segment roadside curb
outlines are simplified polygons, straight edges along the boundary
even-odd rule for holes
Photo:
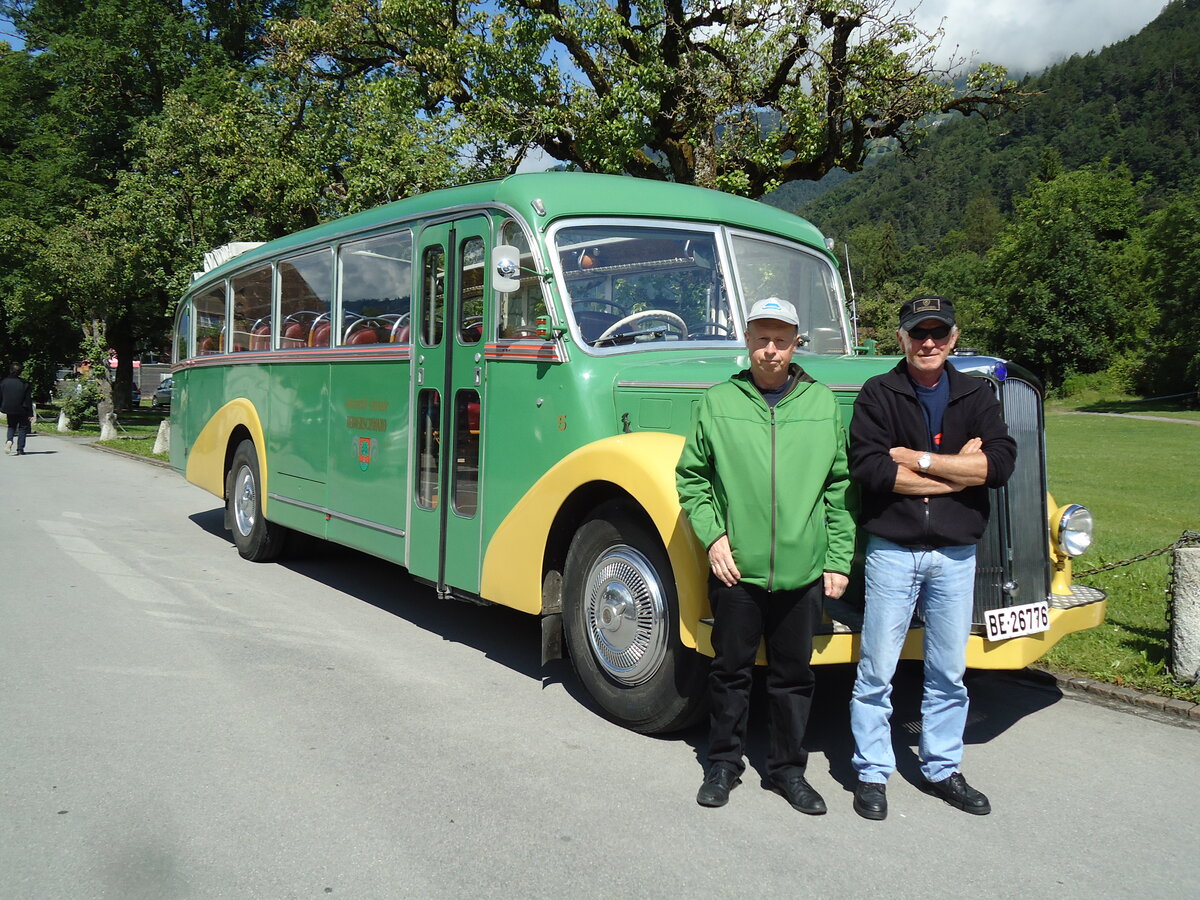
[[[138,461],[162,468],[171,468],[169,463],[167,462],[105,446],[89,441],[85,444],[96,450]]]
[[[98,444],[98,438],[90,435],[84,436],[61,434],[54,431],[45,430],[36,433],[40,436],[49,437],[59,440],[66,440],[86,446],[96,450],[138,461],[162,468],[171,468],[170,462],[159,460],[109,447]]]
[[[1087,678],[1038,668],[1029,668],[1012,674],[1015,679],[1042,686],[1056,687],[1066,694],[1078,699],[1118,708],[1164,721],[1172,721],[1183,726],[1200,728],[1200,703],[1179,699],[1169,698]]]

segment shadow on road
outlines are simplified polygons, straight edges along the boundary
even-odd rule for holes
[[[433,588],[414,579],[400,566],[346,547],[294,532],[290,534],[284,557],[277,563],[330,588],[356,598],[450,641],[473,647],[495,661],[527,677],[540,680],[553,671],[552,683],[571,681],[569,661],[557,661],[544,670],[540,663],[540,632],[537,618],[503,607],[478,605],[453,599],[439,600]],[[224,528],[224,509],[219,508],[191,515],[189,519],[206,532],[232,544],[231,534]],[[235,563],[250,566],[256,564],[239,559]]]
[[[543,666],[540,661],[540,630],[537,618],[500,606],[477,606],[457,600],[439,600],[433,588],[414,580],[402,567],[342,546],[293,533],[286,558],[279,563],[304,576],[367,603],[449,641],[469,646],[510,669],[547,686],[560,685],[576,700],[599,716],[600,712],[573,674],[569,660],[555,660]],[[968,671],[971,706],[965,737],[966,745],[985,744],[1028,716],[1055,703],[1063,696],[1057,687],[1018,678],[1004,672]],[[807,737],[811,770],[819,769],[823,756],[833,778],[851,792],[857,779],[850,763],[853,747],[849,722],[849,700],[855,674],[854,664],[818,667],[816,693]],[[920,782],[918,747],[920,732],[921,662],[902,661],[894,683],[893,739],[899,775],[913,784]],[[749,725],[747,755],[748,767],[764,775],[767,740],[764,671],[756,671]],[[663,739],[682,740],[693,748],[700,767],[707,759],[707,723],[703,722]],[[223,508],[191,515],[192,521],[206,532],[233,543],[223,524]]]

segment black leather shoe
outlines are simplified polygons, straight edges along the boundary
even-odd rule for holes
[[[991,811],[990,804],[986,796],[969,785],[961,773],[956,772],[948,778],[937,782],[924,780],[921,789],[928,794],[942,799],[949,804],[968,813],[976,815],[988,815]]]
[[[801,812],[811,815],[822,815],[826,813],[827,809],[825,802],[818,792],[801,775],[794,775],[772,781],[772,789],[783,796],[788,800],[792,807]]]
[[[697,803],[702,806],[709,807],[722,807],[728,802],[730,791],[741,783],[739,774],[735,767],[727,763],[719,762],[713,764],[707,772],[703,783],[697,794]]]
[[[887,815],[886,785],[882,783],[874,783],[859,781],[854,792],[853,805],[854,811],[862,817],[873,820],[884,820]]]

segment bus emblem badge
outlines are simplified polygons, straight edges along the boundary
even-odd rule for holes
[[[372,448],[372,439],[363,437],[365,438],[358,438],[357,443],[358,462],[361,470],[366,471],[370,463]]]

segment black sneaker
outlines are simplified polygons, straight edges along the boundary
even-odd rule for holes
[[[968,813],[976,815],[988,815],[991,811],[990,804],[986,796],[969,785],[961,773],[956,772],[948,778],[934,783],[924,779],[921,788],[924,792],[942,799],[949,804]]]
[[[709,807],[722,807],[728,802],[730,791],[741,783],[738,771],[731,763],[717,762],[712,765],[707,772],[703,783],[697,794],[697,803],[702,806]]]
[[[854,792],[853,809],[859,815],[870,820],[884,820],[887,815],[886,785],[882,783],[876,783],[859,781]]]
[[[817,791],[800,775],[792,775],[787,777],[772,781],[772,789],[786,798],[793,808],[808,815],[824,815],[827,811],[826,803]]]

